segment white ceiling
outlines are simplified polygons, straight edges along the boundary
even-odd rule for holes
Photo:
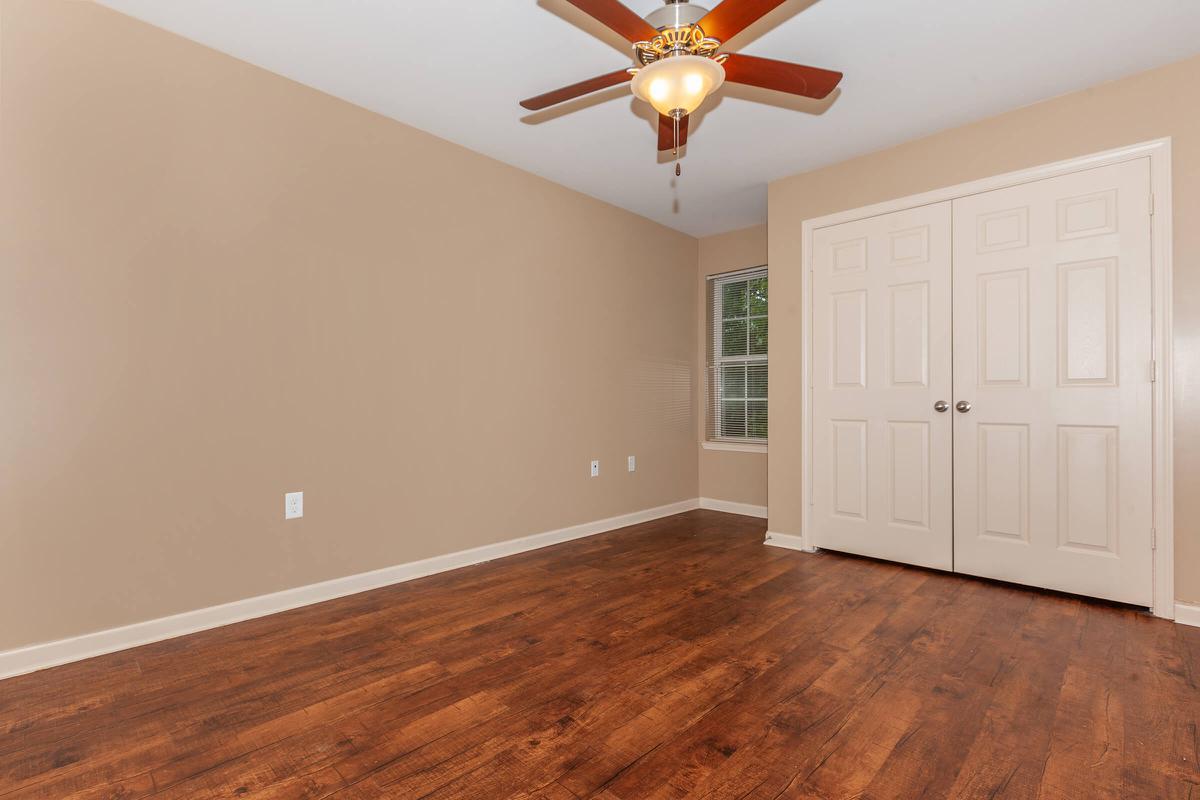
[[[632,64],[628,44],[561,0],[100,0],[114,9],[693,235],[713,234],[765,221],[767,182],[1200,53],[1200,1],[1184,0],[790,0],[728,44],[751,54],[841,70],[847,77],[830,100],[820,103],[728,84],[696,114],[680,180],[656,153],[656,117],[621,86],[537,115],[522,110],[517,100]],[[627,0],[640,15],[651,12],[662,0]]]

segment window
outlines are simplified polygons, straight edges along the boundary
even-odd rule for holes
[[[768,280],[766,267],[711,277],[709,281],[708,394],[708,440],[721,441],[766,444],[768,432]]]

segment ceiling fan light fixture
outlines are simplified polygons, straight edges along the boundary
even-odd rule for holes
[[[632,81],[631,86],[634,95],[647,102],[664,116],[685,116],[695,111],[711,93],[720,88],[725,78],[725,71],[721,64],[710,58],[692,55],[679,55],[656,61],[638,70]]]

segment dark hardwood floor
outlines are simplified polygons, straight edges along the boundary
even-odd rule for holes
[[[833,554],[808,555],[762,546],[763,523],[748,518],[700,511],[311,607],[0,682],[0,798],[335,798],[547,798],[877,798],[1200,798],[1200,632],[1113,606]]]

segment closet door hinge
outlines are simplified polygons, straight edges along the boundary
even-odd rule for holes
[[[1152,550],[1157,550],[1157,541],[1156,528],[1151,528],[1151,546]]]
[[[1157,360],[1151,360],[1150,365],[1150,382],[1153,383],[1157,382]]]
[[[1154,216],[1155,212],[1155,196],[1152,192],[1149,197],[1149,212],[1150,216]]]

